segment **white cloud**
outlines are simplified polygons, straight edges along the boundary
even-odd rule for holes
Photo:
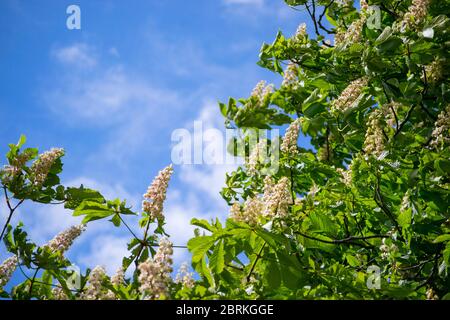
[[[49,107],[56,113],[60,115],[67,121],[73,121],[79,123],[80,119],[103,126],[126,122],[133,118],[139,119],[151,112],[157,112],[168,103],[172,103],[176,95],[167,90],[158,89],[146,82],[130,75],[122,66],[114,66],[103,70],[99,70],[88,78],[76,73],[68,73],[61,85],[45,94],[44,98]]]
[[[122,259],[124,256],[128,256],[127,243],[129,241],[129,237],[125,237],[110,235],[100,235],[90,241],[89,249],[87,254],[84,252],[79,254],[77,261],[85,267],[93,268],[98,265],[103,266],[110,275],[114,273],[122,264]]]
[[[68,65],[73,65],[82,68],[90,68],[96,66],[97,62],[93,48],[89,46],[84,43],[76,43],[70,46],[54,49],[52,51],[52,55],[61,63]]]
[[[220,197],[219,193],[225,185],[225,173],[229,172],[236,169],[236,165],[205,165],[201,167],[198,167],[194,165],[187,165],[189,166],[182,167],[180,175],[181,179],[184,183],[197,191],[200,197],[206,197],[209,201],[209,205],[215,205],[216,208],[224,209],[224,200]]]

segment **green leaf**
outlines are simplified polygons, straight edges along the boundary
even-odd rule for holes
[[[115,225],[113,226],[119,227],[121,223],[121,220],[119,215],[117,214],[115,214],[111,219],[110,221]]]
[[[276,289],[281,285],[282,276],[281,278],[281,275],[280,270],[278,265],[275,261],[271,260],[267,264],[265,272],[265,277],[271,290]]]
[[[412,212],[411,208],[409,208],[401,212],[397,218],[397,220],[399,224],[402,228],[409,227],[407,226],[411,225],[412,217]]]
[[[85,200],[73,211],[73,216],[79,216],[83,215],[87,216],[83,219],[83,223],[108,217],[116,213],[115,211],[104,204],[92,201]]]
[[[217,228],[216,228],[210,224],[207,220],[194,218],[191,220],[191,224],[197,226],[198,226],[209,231],[213,232],[217,231]]]
[[[224,247],[224,242],[222,239],[215,247],[211,256],[209,260],[209,265],[210,263],[211,270],[217,273],[221,273],[223,271],[224,267],[224,254],[225,256]]]
[[[26,136],[22,134],[19,139],[17,144],[15,145],[19,148],[21,148],[26,142]]]
[[[380,36],[376,39],[375,43],[380,52],[392,51],[399,47],[402,43],[402,40],[398,37],[394,35],[393,36],[392,30],[390,27],[386,27]]]
[[[312,212],[309,216],[308,218],[311,223],[309,230],[330,235],[334,235],[336,232],[336,226],[334,222],[328,217],[324,214],[319,212]]]
[[[259,228],[255,230],[255,231],[258,236],[265,240],[266,243],[270,246],[275,249],[279,249],[281,245],[285,245],[286,243],[286,238],[281,235],[269,232],[263,229]]]
[[[80,205],[83,200],[88,200],[102,203],[106,201],[103,196],[99,192],[85,187],[82,185],[78,188],[70,187],[66,189],[65,193],[67,200],[65,204],[65,208],[70,209],[75,209]]]
[[[219,102],[219,107],[222,115],[225,117],[227,116],[227,105],[223,103]]]
[[[348,255],[347,253],[346,258],[347,261],[351,267],[358,267],[360,264],[359,260],[355,257],[352,255]]]
[[[206,257],[203,257],[200,262],[201,264],[201,268],[202,274],[206,279],[210,285],[210,287],[215,287],[215,283],[210,269],[206,261]]]
[[[448,265],[450,265],[450,243],[449,241],[446,245],[445,250],[444,248],[443,254],[444,262]]]
[[[315,89],[311,94],[303,103],[302,111],[307,117],[312,118],[317,114],[324,111],[325,110],[325,106],[323,102],[325,98],[325,95],[322,96],[319,89]]]
[[[450,161],[448,160],[442,159],[438,159],[434,162],[434,166],[440,175],[447,175],[447,177],[450,173]]]
[[[200,237],[196,237],[189,240],[187,246],[191,253],[192,251],[192,259],[193,263],[200,262],[206,254],[214,244],[216,240],[213,236],[198,236]]]
[[[449,241],[450,239],[450,234],[443,234],[445,235],[441,235],[435,238],[433,242],[435,243],[439,243]]]

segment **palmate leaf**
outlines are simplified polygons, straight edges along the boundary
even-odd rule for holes
[[[220,240],[215,246],[213,250],[213,252],[209,259],[209,265],[211,269],[214,273],[220,274],[223,271],[224,267],[224,258],[225,254],[224,247],[224,241]]]
[[[87,200],[85,200],[73,211],[73,216],[80,216],[85,215],[84,219],[83,219],[82,223],[86,223],[90,221],[101,219],[108,217],[116,213],[112,208],[110,208],[105,204]]]
[[[83,200],[88,200],[101,203],[105,201],[104,197],[98,191],[86,188],[82,185],[77,188],[71,187],[67,188],[65,192],[65,196],[67,200],[65,203],[65,208],[70,209],[74,209],[78,207]]]
[[[214,244],[216,241],[215,237],[211,236],[199,236],[189,240],[187,245],[189,250],[192,254],[192,261],[195,263],[200,262],[201,260],[211,248]]]

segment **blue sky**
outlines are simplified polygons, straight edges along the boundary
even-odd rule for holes
[[[292,35],[301,22],[307,22],[304,14],[287,7],[282,0],[273,0],[117,1],[100,0],[72,1],[35,1],[1,0],[0,5],[0,118],[0,153],[5,155],[8,143],[16,142],[22,132],[28,137],[27,145],[37,147],[42,151],[54,147],[65,147],[63,184],[76,186],[81,183],[100,190],[105,196],[125,198],[139,211],[142,195],[157,172],[171,162],[171,133],[176,128],[192,129],[193,120],[202,120],[205,127],[223,128],[223,121],[218,110],[217,101],[225,101],[230,97],[247,97],[256,83],[262,79],[279,85],[282,79],[256,65],[262,42],[272,42],[279,28],[287,35]],[[220,165],[177,166],[169,188],[165,209],[169,231],[175,244],[183,246],[193,233],[188,221],[193,217],[225,217],[229,211],[218,193],[223,185],[225,172],[232,167]],[[84,235],[78,239],[67,255],[83,268],[104,265],[111,274],[119,265],[131,235],[105,221],[91,223]],[[44,206],[25,204],[12,222],[23,221],[32,239],[41,245],[61,230],[79,221],[59,206]],[[81,7],[81,30],[67,30],[66,25],[66,9],[71,3]],[[178,250],[175,255],[176,264],[189,259],[186,251]],[[0,219],[4,220],[6,213],[2,199]],[[0,259],[6,258],[3,245],[0,250]]]

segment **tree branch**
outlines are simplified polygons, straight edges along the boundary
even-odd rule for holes
[[[399,236],[402,241],[405,241],[402,234],[402,230],[396,219],[385,204],[381,193],[380,186],[380,178],[381,177],[377,176],[377,185],[375,189],[374,199],[377,204],[388,217],[394,225],[395,229],[399,232]]]
[[[15,211],[24,201],[24,199],[20,200],[16,205],[17,206],[12,207],[10,200],[7,193],[6,186],[3,186],[5,198],[7,205],[10,211],[5,224],[2,229],[2,231],[0,235],[0,241],[2,240],[8,226]]]
[[[353,241],[364,240],[365,240],[377,238],[387,238],[390,236],[386,235],[381,235],[359,236],[350,236],[346,238],[340,239],[326,240],[315,237],[304,233],[299,231],[294,231],[295,234],[298,234],[306,238],[324,243],[339,245],[342,244],[351,244],[367,248],[371,248],[369,247],[370,246],[364,245]]]
[[[251,281],[250,280],[250,278],[255,268],[257,263],[261,256],[261,254],[266,245],[266,241],[261,247],[253,264],[249,272],[249,273],[246,278],[247,282]]]

